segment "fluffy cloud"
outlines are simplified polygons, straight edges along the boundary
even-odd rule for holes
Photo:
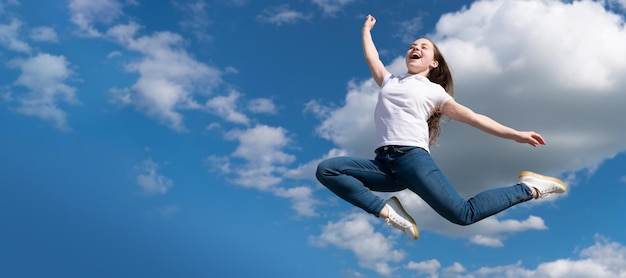
[[[329,140],[338,146],[349,151],[350,153],[368,157],[372,155],[375,144],[374,139],[373,112],[377,97],[378,88],[375,82],[371,79],[363,82],[354,81],[350,81],[348,85],[349,89],[345,99],[345,106],[336,109],[324,108],[312,108],[321,105],[309,103],[308,109],[317,111],[318,115],[326,117],[317,128],[316,131],[321,137]]]
[[[145,36],[127,41],[126,46],[131,50],[137,51],[144,55],[141,59],[127,65],[126,69],[130,72],[138,72],[140,76],[136,83],[131,87],[137,98],[135,104],[150,116],[154,117],[167,126],[180,131],[185,130],[183,117],[177,109],[197,109],[202,108],[193,97],[194,93],[208,93],[211,87],[215,86],[221,82],[219,70],[199,62],[189,55],[182,47],[182,37],[176,34],[168,32],[160,32],[150,36]]]
[[[223,119],[230,122],[248,125],[249,124],[249,120],[247,116],[242,113],[237,111],[237,102],[241,95],[241,94],[235,91],[231,91],[227,96],[220,96],[214,97],[208,100],[205,105],[209,111],[213,112],[219,116]]]
[[[139,73],[139,78],[135,84],[127,88],[111,88],[110,92],[116,102],[126,105],[132,105],[163,124],[177,131],[186,131],[181,110],[201,110],[206,109],[196,100],[195,95],[208,95],[213,88],[221,83],[221,71],[198,61],[185,50],[183,38],[178,34],[169,31],[157,32],[151,35],[140,35],[141,26],[134,22],[123,24],[116,24],[116,19],[124,16],[121,2],[113,0],[104,0],[92,1],[74,0],[69,3],[69,8],[72,14],[72,20],[80,29],[83,33],[89,36],[110,39],[120,44],[128,50],[140,53],[141,57],[127,64],[125,68],[128,72]],[[98,30],[107,28],[105,32]]]
[[[565,3],[558,1],[480,1],[462,11],[442,16],[433,35],[452,67],[457,81],[457,100],[514,128],[539,131],[546,139],[548,146],[532,149],[486,136],[453,122],[446,126],[440,143],[443,147],[433,150],[442,168],[467,196],[490,185],[504,185],[512,182],[516,172],[529,168],[550,174],[559,174],[594,171],[601,162],[614,156],[626,148],[626,144],[620,138],[626,137],[626,123],[611,115],[618,114],[626,98],[623,93],[626,83],[620,76],[626,75],[626,59],[622,49],[626,49],[626,34],[623,18],[606,10],[602,2],[584,1]],[[490,169],[489,180],[478,180],[467,182],[467,175]],[[465,167],[476,161],[477,156],[481,158],[480,169]]]
[[[21,69],[21,74],[15,82],[15,85],[24,87],[28,90],[23,94],[16,95],[15,98],[18,104],[16,111],[23,114],[37,117],[50,122],[60,130],[68,130],[70,129],[67,123],[67,113],[59,108],[59,103],[78,104],[78,100],[75,95],[76,89],[64,83],[72,77],[74,73],[70,68],[70,64],[64,56],[56,56],[43,53],[24,60],[16,60],[11,63]]]
[[[9,24],[0,24],[0,45],[10,50],[18,52],[29,53],[31,52],[31,47],[25,42],[19,38],[19,30],[22,26],[22,22],[14,18]]]
[[[321,8],[326,15],[333,15],[340,10],[345,6],[355,1],[356,0],[312,0],[312,2]]]
[[[150,159],[148,159],[143,161],[141,166],[139,170],[144,173],[137,175],[136,181],[141,190],[141,193],[146,195],[165,194],[173,185],[173,181],[157,172],[159,165]]]
[[[394,269],[390,264],[401,261],[404,257],[405,253],[394,249],[394,240],[392,236],[386,236],[381,233],[375,231],[373,224],[375,219],[369,215],[359,214],[352,214],[344,217],[336,222],[330,222],[322,228],[322,232],[319,236],[313,237],[310,240],[313,245],[323,247],[330,245],[340,249],[348,250],[352,252],[357,256],[359,263],[363,268],[372,269],[381,275],[386,276],[391,275]]]
[[[252,99],[240,110],[243,94],[231,89],[227,94],[210,97],[202,105],[197,98],[210,95],[213,89],[222,83],[222,71],[198,61],[187,52],[182,35],[167,31],[157,32],[150,35],[139,35],[143,27],[132,21],[125,24],[117,24],[115,19],[124,18],[120,1],[108,0],[90,1],[74,0],[69,3],[73,22],[88,36],[110,39],[129,50],[139,53],[140,57],[125,65],[125,69],[129,72],[138,74],[139,78],[132,86],[124,88],[113,88],[109,90],[114,102],[123,105],[132,105],[163,124],[177,131],[186,131],[182,110],[197,110],[211,112],[227,122],[249,126],[252,121],[241,111],[246,110],[253,113],[275,113],[276,108],[272,100],[265,98]],[[212,169],[229,176],[233,184],[270,192],[279,197],[291,200],[293,207],[299,215],[315,216],[314,206],[318,203],[312,196],[313,189],[303,186],[283,188],[278,186],[282,181],[282,174],[288,170],[287,165],[295,160],[295,156],[282,151],[291,143],[284,128],[258,125],[243,130],[239,129],[229,131],[225,135],[227,140],[233,140],[239,143],[235,151],[229,156],[211,156],[206,159]],[[184,4],[176,2],[174,5],[189,15],[190,20],[181,23],[182,27],[191,31],[203,29],[210,23],[206,11],[206,1],[196,1]],[[148,174],[138,177],[138,182],[145,192],[154,193],[165,193],[171,184],[169,180],[156,174],[156,169],[148,167],[153,164],[147,163],[146,170]],[[259,19],[278,24],[286,23],[308,18],[302,14],[291,11],[284,5],[273,10],[269,10]],[[209,128],[214,129],[222,126],[218,123],[212,123]],[[236,1],[231,4],[243,5],[246,1]],[[115,54],[110,57],[116,57],[124,54]],[[235,73],[237,69],[227,69]],[[107,28],[105,32],[98,30]]]
[[[285,187],[281,186],[284,179],[293,170],[289,170],[288,166],[295,161],[295,156],[282,150],[290,147],[292,140],[284,128],[261,125],[242,130],[237,129],[229,131],[225,135],[228,140],[238,141],[238,145],[233,153],[227,156],[210,156],[206,160],[209,164],[210,170],[219,172],[228,176],[233,184],[272,193],[276,196],[290,200],[293,208],[298,215],[310,217],[319,215],[314,208],[320,203],[313,195],[313,188],[305,185]]]
[[[71,21],[79,27],[82,34],[91,37],[99,37],[103,34],[94,26],[99,23],[105,24],[109,24],[119,17],[123,15],[122,8],[122,4],[116,0],[70,0],[68,6],[71,13]]]
[[[281,150],[289,144],[291,140],[287,135],[287,131],[279,127],[272,127],[264,125],[259,125],[246,130],[234,130],[226,134],[227,139],[239,141],[239,145],[229,157],[223,158],[210,157],[210,161],[219,161],[213,165],[223,165],[226,160],[230,166],[228,169],[222,169],[222,172],[234,174],[233,182],[238,185],[254,188],[261,190],[273,190],[275,185],[279,184],[282,180],[281,174],[285,172],[287,168],[284,166],[292,163],[296,157]]]
[[[522,262],[518,262],[514,264],[489,267],[482,267],[473,271],[468,271],[460,263],[456,262],[451,266],[441,269],[441,265],[438,260],[433,260],[418,262],[411,261],[404,267],[408,269],[416,270],[418,275],[428,274],[432,277],[520,277],[594,277],[603,278],[624,277],[626,274],[626,247],[618,243],[609,240],[597,234],[595,244],[577,252],[577,258],[559,259],[552,261],[540,263],[535,269],[524,268]]]
[[[208,40],[212,38],[206,32],[207,28],[211,22],[208,15],[207,10],[208,6],[206,1],[200,0],[196,0],[198,1],[172,2],[176,7],[184,13],[183,20],[179,24],[182,28],[186,30],[190,30],[198,39],[203,40]]]
[[[253,99],[248,102],[247,109],[251,112],[256,113],[275,114],[277,109],[276,105],[274,103],[271,99],[265,98],[256,98],[258,99]]]
[[[317,216],[318,214],[315,209],[319,202],[313,196],[313,188],[306,186],[297,186],[299,187],[287,188],[278,188],[274,191],[277,196],[290,199],[292,203],[292,207],[299,215],[312,217],[313,216]]]
[[[420,275],[427,274],[431,276],[432,277],[437,277],[437,275],[436,275],[441,267],[441,265],[438,260],[433,259],[431,260],[419,262],[414,262],[412,261],[407,264],[406,268],[409,269],[413,270],[417,270],[418,274]]]
[[[21,33],[24,22],[9,15],[10,22],[6,24],[0,24],[0,46],[16,53],[28,56],[24,58],[15,58],[7,62],[8,68],[17,68],[22,71],[12,87],[7,85],[8,92],[2,94],[2,98],[8,102],[14,102],[18,105],[12,109],[18,113],[39,118],[49,122],[58,129],[64,131],[71,130],[67,122],[67,112],[60,107],[61,103],[70,104],[80,103],[76,97],[76,89],[67,84],[75,75],[67,58],[61,55],[53,55],[42,52],[33,54],[35,48],[25,41],[25,36]],[[47,27],[37,27],[30,30],[29,38],[36,42],[55,42],[57,38],[54,29]],[[4,6],[19,5],[18,1],[0,1],[0,14],[4,13]]]
[[[265,9],[256,18],[258,21],[274,24],[279,26],[283,24],[292,24],[299,21],[303,20],[307,20],[311,18],[311,15],[306,15],[298,11],[290,9],[288,4],[279,6]]]
[[[57,40],[57,34],[55,30],[53,28],[49,27],[41,26],[42,27],[37,27],[32,29],[30,33],[30,38],[35,41],[50,42],[56,42]]]

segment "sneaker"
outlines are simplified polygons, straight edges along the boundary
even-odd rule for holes
[[[535,188],[537,190],[538,196],[536,199],[544,198],[548,196],[553,193],[564,193],[567,189],[567,185],[561,180],[557,178],[542,175],[528,171],[523,171],[519,173],[520,182],[526,184],[527,186]]]
[[[417,240],[419,236],[419,232],[416,224],[414,220],[405,210],[402,206],[399,200],[394,196],[387,200],[386,204],[389,208],[389,216],[385,220],[388,225],[397,228],[401,230],[406,234],[415,240]]]

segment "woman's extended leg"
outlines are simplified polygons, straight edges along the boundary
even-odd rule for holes
[[[398,191],[403,189],[394,180],[390,178],[386,169],[378,162],[374,160],[350,157],[336,157],[321,162],[318,166],[316,173],[317,179],[339,197],[377,217],[385,205],[385,201],[371,191],[391,192]]]
[[[393,197],[385,201],[371,191],[393,192],[404,189],[395,180],[391,178],[386,167],[379,161],[348,157],[338,157],[323,161],[319,164],[316,172],[316,176],[320,182],[341,198],[375,216],[384,218],[387,224],[401,230],[413,239],[418,239],[419,233],[417,226],[414,220],[405,210],[398,199]]]
[[[393,172],[401,183],[417,194],[437,212],[451,222],[461,225],[469,225],[515,205],[533,199],[533,192],[528,186],[521,184],[484,191],[467,200],[463,199],[442,173],[425,149],[417,148],[395,160]]]

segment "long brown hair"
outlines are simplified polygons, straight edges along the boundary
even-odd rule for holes
[[[454,87],[452,75],[448,65],[440,50],[431,39],[424,38],[430,40],[434,47],[434,59],[438,62],[438,66],[436,68],[430,69],[427,77],[432,82],[441,85],[450,96],[454,97]],[[429,144],[434,145],[440,134],[440,125],[442,118],[441,108],[435,108],[432,115],[427,121],[429,129]]]

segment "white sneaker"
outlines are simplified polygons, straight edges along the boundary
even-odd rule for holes
[[[386,203],[389,209],[389,216],[385,220],[388,225],[397,228],[401,230],[406,234],[415,240],[417,240],[419,236],[419,232],[416,224],[414,220],[405,210],[402,206],[399,200],[394,196],[387,200]]]
[[[537,191],[538,195],[537,199],[545,198],[546,197],[553,193],[564,193],[567,189],[567,185],[561,180],[557,178],[542,175],[528,171],[523,171],[518,174],[520,182],[526,184],[527,186],[535,188]]]

